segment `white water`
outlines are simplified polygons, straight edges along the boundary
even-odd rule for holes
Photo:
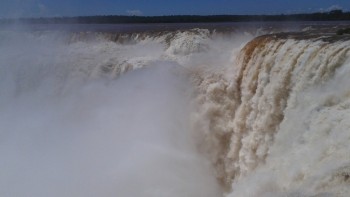
[[[227,196],[231,197],[290,196],[346,196],[350,193],[349,186],[350,147],[347,142],[350,138],[349,123],[349,74],[350,41],[327,42],[316,39],[259,38],[244,46],[254,36],[247,34],[226,36],[212,35],[207,30],[190,30],[192,31],[146,36],[124,45],[111,42],[100,38],[92,41],[74,40],[67,43],[64,36],[50,33],[35,35],[24,33],[2,32],[0,42],[0,175],[0,196],[189,196]]]
[[[238,163],[237,168],[232,171],[236,177],[233,184],[233,191],[228,197],[241,196],[348,196],[350,192],[349,182],[350,150],[349,142],[350,136],[349,113],[349,89],[347,85],[349,81],[350,53],[350,41],[342,41],[330,43],[317,40],[284,40],[278,41],[268,40],[266,45],[253,53],[252,58],[248,63],[241,85],[242,89],[242,103],[237,111],[240,119],[244,113],[246,125],[240,130],[236,128],[243,125],[236,122],[234,129],[245,133],[239,134],[233,134],[233,138],[241,137],[242,144],[237,158],[229,152],[227,157],[232,161]],[[248,77],[253,73],[259,67],[259,72],[254,79]],[[260,57],[262,61],[258,65],[257,61]],[[254,86],[249,85],[248,81],[253,82]],[[235,145],[231,140],[231,148]],[[267,51],[262,54],[261,49]],[[283,119],[278,117],[283,115]],[[255,86],[256,90],[251,88]]]

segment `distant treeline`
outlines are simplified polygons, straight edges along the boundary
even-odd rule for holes
[[[139,23],[201,23],[224,22],[240,22],[263,21],[327,21],[346,20],[350,20],[350,12],[344,12],[341,10],[333,10],[333,11],[321,13],[297,14],[291,14],[287,15],[283,14],[279,15],[212,15],[208,16],[190,15],[183,15],[161,16],[120,16],[116,15],[96,16],[65,17],[39,18],[32,18],[10,19],[1,19],[0,23],[9,23],[18,22],[40,24],[73,24],[77,23],[82,24],[116,24]]]

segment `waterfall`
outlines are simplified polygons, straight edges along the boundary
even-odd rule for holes
[[[350,41],[347,36],[320,35],[304,33],[291,33],[260,35],[247,32],[222,33],[204,29],[122,34],[81,32],[69,33],[0,31],[0,147],[0,196],[7,196],[148,196],[211,196],[243,197],[300,196],[304,197],[337,196],[347,196],[350,192],[350,146],[348,142],[350,138],[350,95],[348,85],[350,81]]]

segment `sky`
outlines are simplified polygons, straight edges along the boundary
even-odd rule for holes
[[[76,16],[99,15],[137,15],[150,16],[173,15],[205,15],[228,14],[278,14],[303,13],[323,11],[328,11],[332,9],[342,9],[346,11],[350,11],[350,0],[260,0],[173,0],[0,0],[0,18],[32,17]]]

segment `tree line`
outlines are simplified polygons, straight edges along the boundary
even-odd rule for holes
[[[350,20],[350,12],[344,12],[341,10],[335,10],[328,12],[316,13],[300,14],[296,14],[264,15],[211,15],[207,16],[199,15],[182,15],[160,16],[124,16],[116,15],[94,16],[63,17],[37,18],[4,19],[0,19],[0,23],[7,23],[20,22],[34,24],[121,24],[144,23],[202,23],[225,22],[257,22],[264,21],[262,22],[271,21],[331,21]]]

